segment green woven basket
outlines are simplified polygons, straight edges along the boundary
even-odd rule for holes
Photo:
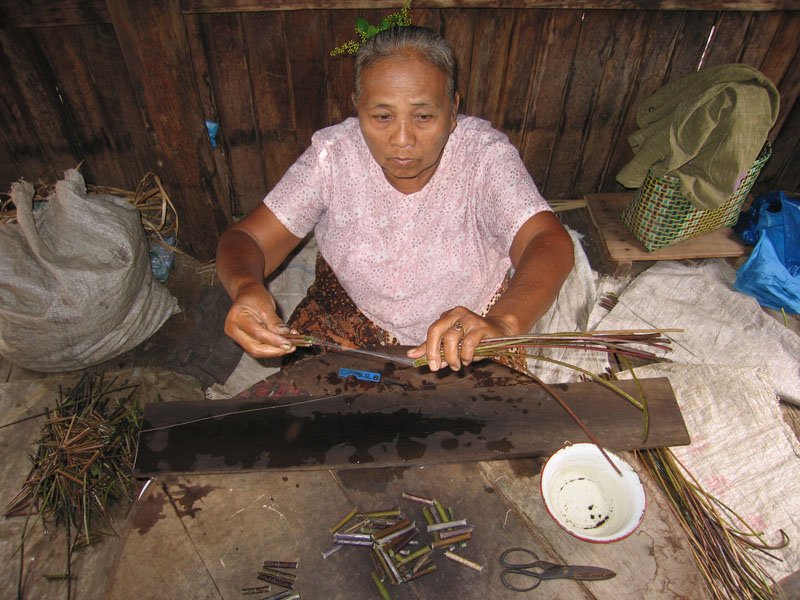
[[[738,218],[741,208],[762,168],[771,155],[771,147],[767,142],[738,188],[724,204],[714,210],[702,210],[695,208],[681,192],[679,178],[667,175],[656,177],[649,173],[634,197],[621,214],[621,221],[650,252],[689,238],[735,224]]]

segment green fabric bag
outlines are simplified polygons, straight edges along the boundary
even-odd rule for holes
[[[667,175],[679,178],[682,194],[699,210],[712,210],[718,208],[728,200],[743,176],[756,160],[778,115],[779,94],[773,83],[755,68],[741,64],[728,64],[702,70],[663,86],[637,107],[637,124],[640,129],[630,136],[628,141],[634,152],[634,158],[619,171],[617,181],[627,188],[641,187],[649,171],[656,177]]]

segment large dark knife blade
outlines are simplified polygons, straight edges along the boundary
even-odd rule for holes
[[[608,569],[594,566],[568,565],[553,565],[544,569],[538,576],[542,580],[556,579],[593,580],[605,580],[615,577],[616,573]]]

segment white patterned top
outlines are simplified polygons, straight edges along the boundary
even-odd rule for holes
[[[355,304],[372,321],[395,336],[401,344],[418,344],[425,340],[428,328],[444,311],[460,305],[481,314],[485,312],[511,266],[509,250],[517,230],[534,214],[550,209],[506,135],[492,128],[488,121],[459,115],[457,126],[449,138],[437,170],[423,189],[407,196],[393,188],[368,150],[356,117],[314,133],[312,143],[263,201],[291,233],[302,238],[313,229],[320,251]]]

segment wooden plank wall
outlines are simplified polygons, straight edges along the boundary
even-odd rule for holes
[[[160,174],[182,219],[181,246],[201,260],[211,258],[219,235],[232,220],[254,208],[308,144],[313,131],[352,115],[352,58],[330,58],[329,50],[352,36],[357,15],[376,22],[401,2],[327,1],[257,3],[240,0],[75,0],[59,3],[0,0],[0,191],[20,177],[36,182],[53,182],[64,169],[79,165],[88,182],[133,189],[149,170]],[[474,0],[414,2],[413,22],[439,30],[451,41],[458,57],[462,112],[486,118],[509,135],[545,196],[552,199],[575,198],[588,193],[621,191],[614,176],[631,155],[626,138],[633,130],[636,104],[665,83],[703,67],[737,61],[757,67],[775,83],[782,95],[781,114],[770,136],[774,150],[755,191],[770,189],[800,191],[800,13],[791,2],[635,2],[600,0],[568,3],[533,0],[499,3]],[[206,135],[205,118],[221,124],[220,146],[212,150]]]

